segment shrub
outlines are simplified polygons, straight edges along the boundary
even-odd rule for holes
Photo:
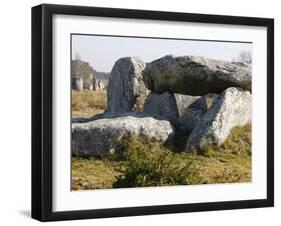
[[[132,138],[125,138],[118,143],[117,150],[119,153],[119,159],[121,154],[121,159],[125,162],[125,166],[120,176],[118,176],[117,181],[114,186],[117,187],[136,187],[153,186],[172,185],[183,184],[181,185],[200,183],[200,178],[197,178],[196,173],[199,169],[191,157],[188,161],[179,154],[173,153],[157,141],[139,140]]]
[[[134,138],[125,138],[117,143],[117,152],[118,160],[124,161],[124,166],[122,171],[115,182],[115,187],[138,187],[151,186],[174,185],[203,184],[222,183],[245,182],[251,181],[251,124],[245,126],[233,128],[230,135],[224,143],[219,147],[212,145],[206,146],[204,153],[193,152],[185,153],[187,152],[177,153],[173,152],[162,144],[156,141],[146,139],[142,140],[138,140]]]

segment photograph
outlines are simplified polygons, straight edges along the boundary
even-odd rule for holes
[[[255,208],[274,207],[274,19],[241,15],[217,13],[210,14],[169,11],[123,8],[114,8],[71,5],[42,4],[32,7],[32,153],[31,217],[40,221],[53,221],[136,216]]]
[[[167,38],[159,37],[119,36],[112,35],[72,33],[70,39],[71,51],[70,55],[71,105],[71,191],[168,186],[183,186],[236,183],[252,183],[252,61],[253,43],[241,41]]]

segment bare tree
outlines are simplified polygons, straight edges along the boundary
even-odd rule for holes
[[[79,53],[75,53],[74,61],[75,60],[81,60],[81,57]]]
[[[252,56],[251,51],[241,51],[236,60],[240,62],[248,63],[252,63]]]

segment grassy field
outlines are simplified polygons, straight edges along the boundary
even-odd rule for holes
[[[103,113],[106,108],[107,104],[107,96],[106,91],[83,91],[81,92],[72,90],[72,117],[74,117],[89,118],[94,116],[97,114]]]
[[[100,189],[126,187],[162,186],[182,184],[180,185],[205,184],[222,183],[251,182],[251,125],[245,125],[247,126],[234,128],[225,143],[219,147],[213,146],[207,146],[202,153],[191,152],[193,153],[178,152],[173,146],[167,147],[155,141],[149,140],[139,140],[132,138],[123,139],[117,146],[117,151],[114,155],[103,157],[72,157],[72,190]],[[72,113],[73,117],[90,118],[97,114],[102,113],[106,109],[107,101],[106,91],[84,91],[82,92],[72,91]]]
[[[116,177],[120,175],[119,171],[123,164],[120,162],[111,161],[107,159],[99,160],[101,159],[90,159],[86,158],[72,157],[72,189],[75,190],[97,189],[102,188],[112,188],[113,183],[116,182]]]
[[[183,184],[181,185],[223,183],[246,182],[251,182],[251,125],[247,125],[243,127],[237,127],[233,129],[231,134],[224,144],[219,147],[211,146],[206,147],[202,153],[177,153],[170,149],[155,141],[139,140],[128,138],[124,140],[117,145],[117,151],[115,155],[102,158],[92,158],[72,157],[72,190],[91,189],[113,188],[124,187],[161,186]]]

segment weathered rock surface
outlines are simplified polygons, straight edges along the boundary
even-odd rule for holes
[[[158,94],[153,92],[150,92],[148,96],[144,105],[144,113],[145,113],[152,116],[159,116],[170,121],[175,125],[179,124],[178,123],[179,118],[185,113],[186,109],[200,97],[189,96],[189,95],[174,94],[170,92],[166,92],[162,94]]]
[[[169,121],[163,120],[158,120],[154,118],[146,116],[140,113],[130,113],[130,116],[126,115],[114,118],[104,119],[100,119],[93,121],[85,123],[76,123],[72,124],[72,153],[75,154],[96,155],[100,155],[107,154],[114,152],[114,143],[120,139],[125,136],[133,136],[141,138],[147,137],[149,138],[153,138],[159,141],[166,142],[170,141],[174,135],[173,127]]]
[[[205,96],[201,97],[194,102],[188,107],[184,110],[178,120],[178,130],[180,133],[181,134],[187,134],[191,132],[195,127],[199,121],[203,118],[204,115],[207,111],[207,106]]]
[[[207,111],[208,107],[206,97],[184,95],[178,94],[174,94],[170,92],[166,92],[162,94],[157,94],[153,92],[150,92],[146,100],[144,107],[144,113],[151,116],[158,116],[171,122],[178,130],[181,134],[185,134],[190,132],[196,125]]]
[[[232,128],[236,126],[243,126],[251,121],[251,92],[243,90],[239,88],[229,88],[223,92],[220,97],[216,99],[216,100],[207,112],[193,130],[188,139],[186,145],[186,150],[190,150],[194,149],[201,150],[207,145],[212,144],[220,146],[226,139],[229,135]]]
[[[187,108],[188,108],[201,97],[199,96],[194,96],[178,94],[174,94],[176,102],[179,115],[180,118],[185,112]]]
[[[145,67],[145,63],[138,57],[128,57],[124,58],[117,60],[111,72],[111,75],[109,79],[107,91],[108,99],[107,114],[117,114],[134,111],[142,111],[145,100],[149,92],[145,86],[143,81],[142,72]]]
[[[174,57],[169,55],[147,64],[145,69],[143,72],[143,76],[146,87],[152,91],[160,94],[167,91],[195,96],[202,96],[211,93],[220,93],[230,87],[239,87],[247,90],[251,90],[251,65],[243,63],[222,61],[223,60],[215,60],[203,57],[189,56]]]
[[[174,124],[176,124],[179,116],[176,100],[174,94],[169,92],[166,92],[162,94],[157,94],[153,92],[150,92],[145,102],[144,107],[144,113],[148,115],[155,116],[159,116],[173,123]]]
[[[213,103],[219,95],[217,94],[210,94],[200,97],[193,97],[193,101],[186,107],[181,110],[183,111],[179,113],[178,126],[178,131],[182,134],[187,134],[191,132],[200,121],[209,108],[211,107]],[[184,96],[190,97],[192,96],[185,95],[181,95]]]

